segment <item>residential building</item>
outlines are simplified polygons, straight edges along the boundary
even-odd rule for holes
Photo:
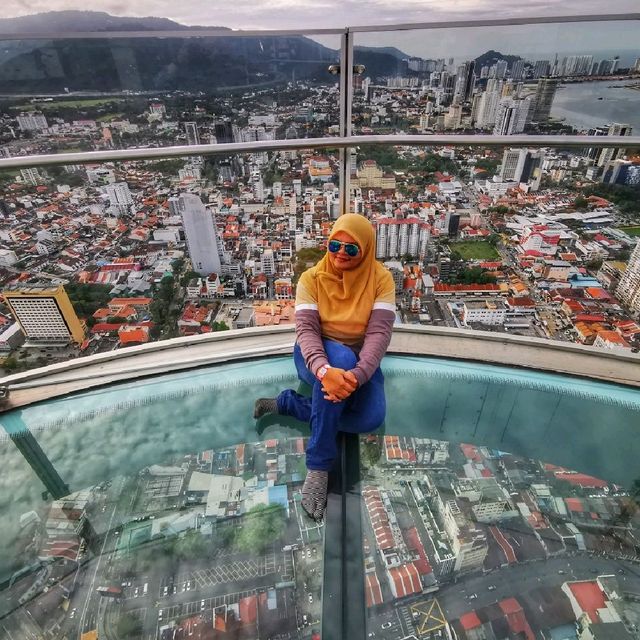
[[[28,345],[63,345],[71,343],[81,344],[85,337],[85,326],[78,318],[63,286],[52,287],[48,285],[20,285],[3,291],[3,295],[13,314],[28,340]]]
[[[419,218],[381,218],[374,223],[377,233],[376,258],[397,258],[409,254],[414,257],[423,258],[426,253],[430,235],[430,225]]]
[[[105,191],[109,198],[110,204],[121,211],[126,212],[133,203],[133,199],[128,184],[125,182],[115,182],[107,185],[106,184]]]
[[[200,138],[198,128],[196,122],[184,122],[187,144],[190,145],[196,145],[200,144]]]
[[[604,169],[603,175],[605,174],[609,166],[613,161],[618,159],[625,155],[625,149],[617,148],[602,148],[599,153],[596,164]],[[632,128],[629,124],[613,123],[609,125],[609,126],[605,135],[610,136],[632,136]]]
[[[17,116],[18,125],[21,131],[30,131],[46,129],[48,125],[46,118],[41,112],[33,111],[35,112],[24,112]]]
[[[541,150],[525,149],[512,149],[505,150],[503,157],[501,170],[500,174],[501,180],[508,182],[527,183],[531,180],[531,190],[535,191],[539,188],[542,176],[542,166],[544,159],[544,155]]]
[[[465,301],[462,306],[462,322],[466,325],[474,323],[489,325],[499,325],[504,324],[507,308],[503,301],[499,300],[474,300],[470,301]]]
[[[616,297],[634,313],[640,313],[640,241],[636,245],[630,257],[627,267],[622,276],[616,290]]]
[[[524,132],[531,103],[531,98],[521,99],[510,97],[500,99],[497,109],[495,124],[493,131],[494,135],[510,135]]]

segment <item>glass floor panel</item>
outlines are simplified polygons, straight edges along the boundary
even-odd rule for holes
[[[0,415],[5,435],[0,441],[0,521],[3,543],[0,547],[0,637],[123,637],[161,638],[178,637],[317,638],[321,630],[322,597],[333,586],[323,582],[324,530],[302,516],[299,503],[308,426],[274,415],[257,422],[252,418],[254,400],[298,384],[291,359],[278,357],[216,366],[124,383],[68,396]],[[622,540],[624,555],[637,556],[638,509],[630,491],[639,475],[640,393],[629,388],[518,369],[414,357],[385,357],[384,365],[388,409],[386,425],[373,436],[381,457],[373,455],[374,441],[361,444],[361,494],[384,491],[388,481],[398,493],[390,498],[427,514],[415,527],[436,582],[422,581],[420,596],[392,598],[385,571],[378,565],[382,602],[368,607],[369,633],[394,637],[398,627],[423,637],[445,637],[473,608],[467,600],[452,609],[443,594],[456,592],[455,580],[484,580],[484,569],[521,578],[529,562],[561,576],[562,565],[588,559],[592,539]],[[441,543],[451,549],[444,522],[414,502],[435,500],[429,474],[441,466],[445,478],[492,474],[516,520],[479,523],[489,547],[481,566],[468,573],[455,567],[444,572],[430,554],[427,525],[442,535]],[[416,460],[388,461],[385,435],[398,436],[402,452],[413,447]],[[533,524],[551,521],[555,503],[566,507],[554,525],[563,535],[547,539]],[[379,561],[367,514],[363,511],[362,522],[368,566]],[[409,605],[434,593],[442,610],[423,614]],[[484,605],[492,582],[464,587]],[[550,501],[543,510],[533,485],[550,485]],[[517,562],[499,563],[504,538],[513,550]],[[619,615],[628,630],[639,620],[626,610]],[[577,479],[602,478],[606,484],[584,488]],[[629,563],[621,580],[640,574],[640,567]],[[575,513],[598,515],[585,525]],[[539,466],[528,458],[543,460],[560,468]],[[446,622],[431,630],[438,615]],[[584,550],[568,539],[583,539]],[[464,457],[475,450],[479,459]],[[519,545],[533,554],[522,556]]]

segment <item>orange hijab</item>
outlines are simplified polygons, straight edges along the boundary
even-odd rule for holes
[[[363,259],[355,269],[341,272],[334,269],[327,254],[313,267],[309,271],[310,279],[316,288],[315,292],[322,325],[323,334],[340,340],[357,341],[364,336],[379,284],[388,271],[375,258],[376,245],[374,228],[367,218],[361,215],[348,213],[339,217],[333,225],[329,238],[330,240],[340,231],[348,233],[358,244],[363,254]]]

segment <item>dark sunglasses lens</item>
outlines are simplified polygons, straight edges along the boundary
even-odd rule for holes
[[[345,250],[347,254],[351,257],[354,257],[358,255],[359,249],[358,245],[354,244],[345,244]]]
[[[332,240],[328,242],[328,248],[330,252],[335,253],[339,252],[341,245],[342,244],[338,241]]]

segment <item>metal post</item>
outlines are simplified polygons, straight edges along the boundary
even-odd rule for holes
[[[347,28],[341,38],[340,81],[340,137],[351,137],[352,100],[353,96],[353,36]],[[339,163],[340,215],[349,212],[350,204],[350,170],[351,146],[339,149]]]

